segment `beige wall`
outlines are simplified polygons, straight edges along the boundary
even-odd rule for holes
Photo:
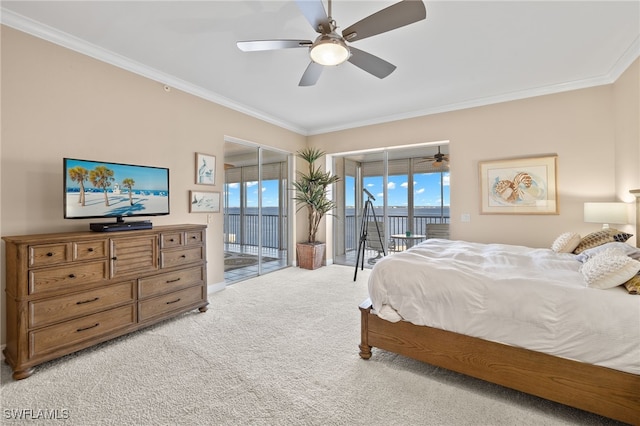
[[[624,201],[635,201],[634,197],[628,193],[629,189],[640,189],[640,60],[636,60],[613,85],[613,102],[615,145],[615,177],[617,198]]]
[[[583,223],[583,202],[588,201],[614,201],[633,188],[640,188],[638,153],[640,142],[638,134],[638,102],[640,98],[638,87],[638,60],[615,84],[446,113],[438,114],[309,137],[309,143],[333,154],[362,149],[449,140],[451,159],[450,173],[451,187],[451,238],[485,242],[498,242],[547,248],[561,232],[573,231],[585,234],[597,229],[600,225]],[[481,215],[479,211],[479,190],[478,161],[545,154],[558,154],[559,215]],[[462,213],[469,213],[472,221],[464,224],[459,219]],[[622,158],[616,161],[615,150]]]
[[[207,223],[207,215],[188,213],[190,189],[223,191],[223,142],[225,135],[293,152],[305,145],[307,139],[300,135],[174,89],[167,93],[161,84],[6,27],[2,27],[1,46],[2,63],[1,76],[2,97],[1,160],[1,236],[47,232],[88,230],[90,220],[63,220],[62,191],[62,157],[69,157],[170,167],[171,215],[152,218],[154,225],[181,223]],[[223,217],[217,213],[209,224],[207,255],[210,284],[223,283]],[[218,163],[215,188],[194,185],[195,151],[216,155]],[[5,277],[2,273],[2,311],[4,307]],[[4,243],[1,256],[4,271]],[[6,341],[2,327],[2,342]]]
[[[197,189],[222,190],[223,169],[218,167],[215,188],[194,185],[194,152],[203,152],[215,155],[221,164],[225,135],[293,152],[306,144],[316,146],[330,153],[450,139],[452,234],[453,238],[546,246],[560,233],[569,230],[586,233],[598,227],[581,221],[583,201],[611,201],[624,195],[631,187],[640,188],[638,106],[638,61],[613,85],[440,114],[321,135],[305,137],[176,90],[164,91],[161,84],[11,29],[2,26],[1,53],[0,213],[0,235],[15,235],[42,232],[88,229],[88,221],[64,221],[61,200],[63,156],[163,166],[171,169],[171,215],[152,219],[155,224],[206,223],[206,215],[188,214],[188,190]],[[548,153],[559,154],[558,182],[561,214],[550,216],[479,215],[478,160]],[[208,231],[209,283],[223,282],[222,215],[215,215]],[[306,239],[306,219],[302,210],[295,224],[296,242]],[[470,213],[471,223],[460,223],[461,213]],[[319,236],[330,244],[330,232]],[[4,270],[4,244],[0,256]],[[1,305],[4,312],[4,290]]]

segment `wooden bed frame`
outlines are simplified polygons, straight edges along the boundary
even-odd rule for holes
[[[360,305],[361,315],[361,334],[360,355],[363,359],[370,359],[372,347],[404,355],[434,365],[594,413],[631,424],[640,425],[640,376],[611,369],[574,361],[537,352],[497,343],[425,326],[418,326],[405,321],[392,323],[378,317],[371,309],[371,303],[368,299]]]
[[[367,299],[360,305],[361,317],[361,331],[360,356],[364,359],[370,359],[374,347],[399,354],[483,380],[634,425],[640,425],[640,376],[612,369],[566,359],[542,353],[506,345],[426,326],[418,326],[405,321],[393,323],[380,318],[372,311],[371,301]],[[637,214],[640,219],[640,189],[631,192],[638,197],[636,202]],[[637,244],[640,248],[640,235]]]

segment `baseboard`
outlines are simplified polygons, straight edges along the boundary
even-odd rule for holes
[[[224,282],[219,282],[221,283],[209,284],[207,287],[207,294],[209,295],[220,291],[225,289],[226,287],[226,283]]]

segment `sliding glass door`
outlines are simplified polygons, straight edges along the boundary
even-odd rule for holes
[[[334,220],[334,263],[354,265],[359,252],[364,252],[365,264],[370,266],[386,252],[405,250],[413,241],[395,237],[409,232],[413,235],[427,235],[427,225],[433,223],[449,223],[449,172],[448,163],[436,163],[432,157],[438,147],[434,144],[341,155],[334,156],[334,167],[344,178],[338,192],[338,214]],[[365,219],[368,223],[376,219],[378,225],[364,224]],[[446,144],[439,147],[444,153],[448,152]],[[371,209],[365,210],[367,201],[371,201]],[[360,242],[365,233],[365,243]]]
[[[356,213],[361,207],[359,196],[358,176],[357,175],[358,170],[356,162],[340,156],[334,163],[334,171],[337,175],[342,177],[341,182],[334,188],[336,200],[336,208],[334,224],[335,234],[343,237],[334,239],[334,249],[335,253],[343,253],[357,249],[358,239],[357,231],[358,226]]]
[[[234,282],[275,270],[288,265],[288,250],[289,228],[288,213],[289,205],[286,190],[288,183],[288,154],[252,144],[235,143],[227,141],[225,145],[225,180],[224,229],[225,264],[225,282]]]

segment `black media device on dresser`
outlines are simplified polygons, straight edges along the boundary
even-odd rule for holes
[[[4,351],[5,361],[13,368],[13,378],[17,380],[31,376],[36,365],[120,336],[194,309],[207,311],[206,225],[172,225],[150,229],[104,232],[80,232],[4,237],[6,260],[6,347]]]

